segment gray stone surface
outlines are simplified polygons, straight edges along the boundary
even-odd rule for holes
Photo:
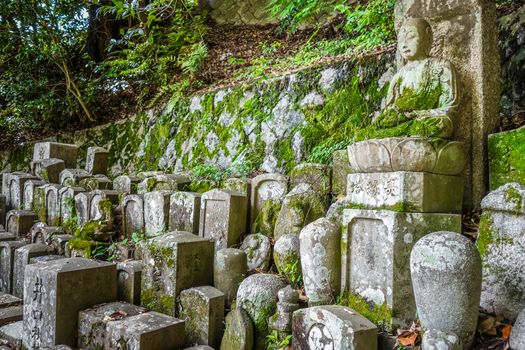
[[[15,306],[11,306],[0,309],[0,326],[2,326],[15,322],[22,321],[23,317],[23,307],[22,305],[19,305]]]
[[[145,177],[137,186],[137,193],[144,194],[148,192],[163,191],[177,191],[179,188],[178,178],[176,176],[163,174],[163,173]]]
[[[59,191],[62,186],[57,184],[47,184],[43,186],[44,190],[45,205],[46,211],[46,216],[48,225],[53,226],[60,226],[60,213],[61,213],[59,197]]]
[[[288,185],[289,179],[288,177],[278,173],[274,173],[270,174],[265,174],[259,175],[253,178],[251,184],[250,209],[250,224],[252,229],[251,233],[259,233],[254,231],[255,227],[255,223],[258,216],[259,215],[264,204],[269,201],[277,201],[282,202],[288,190]]]
[[[235,308],[226,316],[225,323],[225,331],[221,343],[220,350],[252,350],[254,345],[254,327],[249,315],[242,309]]]
[[[6,197],[2,195],[0,195],[0,225],[3,227],[5,225],[6,205]]]
[[[157,311],[176,316],[176,300],[182,290],[194,287],[213,284],[213,263],[214,255],[213,242],[186,232],[171,232],[144,242],[141,248],[142,252],[143,271],[142,300],[142,305],[158,305]],[[163,300],[160,306],[156,302]]]
[[[133,232],[138,232],[136,233],[144,232],[145,228],[144,215],[144,200],[143,195],[133,194],[128,194],[123,197],[121,202],[122,212],[122,232],[125,237],[130,238]]]
[[[425,236],[416,243],[412,251],[410,261],[413,288],[418,314],[423,329],[435,329],[457,334],[461,340],[464,349],[469,349],[475,336],[478,317],[481,288],[481,260],[475,245],[467,238],[454,232],[437,232]]]
[[[240,285],[237,294],[237,306],[247,312],[254,325],[255,335],[255,348],[261,348],[265,343],[266,337],[268,333],[268,319],[276,312],[276,304],[278,295],[278,291],[286,286],[285,280],[275,275],[269,274],[255,274],[246,278]]]
[[[127,194],[137,194],[137,187],[141,180],[141,178],[137,176],[127,175],[120,175],[113,180],[113,189],[120,193]]]
[[[471,155],[465,172],[467,180],[466,187],[467,206],[478,206],[485,193],[487,156],[486,145],[487,134],[494,130],[499,122],[499,107],[501,84],[499,77],[501,68],[499,57],[498,38],[498,30],[496,26],[496,7],[494,1],[483,1],[465,0],[436,2],[432,0],[405,0],[397,2],[395,10],[396,28],[400,27],[405,18],[410,17],[428,18],[431,23],[435,38],[432,50],[432,55],[448,60],[454,65],[461,80],[461,92],[463,96],[458,107],[456,133],[455,138],[464,142]]]
[[[17,349],[22,347],[23,323],[22,321],[17,321],[0,327],[0,338],[6,341],[10,345]]]
[[[335,224],[326,218],[321,218],[307,225],[301,232],[299,237],[300,241],[300,251],[302,271],[305,290],[309,306],[333,304],[340,291],[341,281],[341,233],[340,226]]]
[[[118,263],[117,266],[117,300],[137,305],[140,305],[141,299],[141,292],[142,274],[143,266],[141,261],[133,261],[131,260]]]
[[[54,250],[50,247],[44,244],[40,244],[28,244],[17,248],[14,252],[13,282],[13,286],[12,291],[13,295],[19,298],[23,298],[24,284],[24,275],[25,267],[29,264],[31,259],[38,256],[50,255],[54,253]]]
[[[378,339],[378,330],[376,326],[367,319],[349,308],[342,306],[331,305],[329,306],[320,306],[303,309],[294,312],[293,317],[293,350],[314,349],[329,349],[368,350],[377,349]]]
[[[60,159],[52,158],[31,162],[31,166],[33,174],[49,183],[53,183],[58,184],[60,180],[60,173],[66,168],[64,161]]]
[[[72,144],[68,144],[52,142],[39,142],[34,145],[33,154],[33,161],[35,161],[52,158],[60,159],[64,161],[66,167],[71,168],[75,168],[77,165],[77,153],[78,147]]]
[[[116,266],[109,263],[80,258],[72,258],[70,259],[62,259],[48,262],[28,265],[25,270],[24,289],[24,329],[23,344],[29,349],[39,349],[46,346],[61,344],[72,346],[76,345],[76,335],[78,328],[78,312],[96,304],[114,301],[116,297]]]
[[[343,213],[342,254],[342,291],[350,290],[377,305],[386,304],[393,312],[392,326],[408,326],[412,323],[416,310],[410,274],[410,253],[413,246],[419,239],[430,232],[443,231],[461,232],[461,215],[451,214],[406,213],[383,210],[344,209]]]
[[[279,273],[287,278],[290,282],[298,280],[298,277],[302,275],[301,269],[300,252],[300,241],[298,236],[291,234],[281,236],[276,242],[274,246],[273,257],[275,265]]]
[[[90,214],[91,202],[93,195],[91,192],[80,192],[75,195],[74,199],[75,205],[75,209],[77,216],[77,221],[79,225],[84,224],[90,220]]]
[[[432,329],[428,329],[423,333],[422,342],[422,350],[462,350],[463,348],[461,343],[461,339],[455,334],[450,332],[445,332]]]
[[[462,177],[419,172],[389,172],[387,173],[358,173],[348,175],[347,197],[354,205],[371,209],[380,208],[394,208],[398,207],[404,211],[415,212],[442,213],[461,213],[462,207],[464,181]]]
[[[322,195],[327,195],[331,193],[332,169],[327,165],[312,163],[303,163],[292,169],[290,176],[290,181],[291,187],[295,187],[300,184],[303,183],[309,184],[316,192]]]
[[[166,190],[160,191],[148,192],[144,194],[144,217],[145,231],[147,236],[152,237],[168,231],[170,210],[170,197],[173,192]]]
[[[248,271],[252,272],[257,271],[263,272],[268,270],[270,265],[271,256],[272,250],[271,243],[268,237],[261,234],[252,234],[246,236],[240,248],[240,249],[245,251],[247,257],[247,261]]]
[[[523,263],[525,256],[525,242],[523,242],[523,227],[525,227],[525,206],[524,202],[525,188],[517,183],[509,183],[490,193],[483,199],[481,206],[483,210],[480,222],[479,233],[477,241],[478,249],[482,258],[483,274],[481,298],[481,307],[487,311],[514,321],[519,313],[525,306],[525,267]]]
[[[69,234],[55,234],[51,236],[51,242],[49,243],[52,248],[55,249],[55,252],[60,255],[64,255],[66,251],[65,246],[68,241],[74,238],[74,236]]]
[[[225,304],[224,293],[214,287],[208,286],[203,286],[183,290],[180,295],[179,316],[185,323],[186,344],[192,344],[209,345],[213,347],[218,347],[222,338]]]
[[[247,273],[247,258],[246,254],[243,250],[232,248],[226,248],[216,251],[214,265],[214,286],[225,294],[225,301],[227,308],[236,299],[238,288]]]
[[[7,213],[6,218],[6,226],[5,228],[7,232],[10,232],[19,238],[25,237],[26,234],[28,234],[34,224],[37,220],[37,215],[33,211],[19,210],[12,210]]]
[[[34,208],[34,202],[36,190],[37,187],[42,186],[46,183],[45,182],[41,180],[29,180],[24,183],[23,198],[23,208],[21,209],[28,210],[33,210]],[[0,221],[5,223],[5,220]]]
[[[95,190],[91,192],[90,211],[90,220],[112,220],[113,218],[107,217],[108,212],[105,211],[103,207],[99,206],[102,201],[109,201],[115,206],[119,204],[119,195],[117,191],[111,190]]]
[[[67,223],[75,216],[75,203],[74,199],[77,194],[81,192],[84,192],[84,188],[78,187],[73,187],[65,186],[67,187],[62,187],[59,191],[60,215],[61,220],[62,224]]]
[[[169,350],[181,348],[184,344],[184,322],[175,318],[155,312],[148,312],[137,315],[128,317],[122,320],[111,322],[107,324],[107,338],[110,344],[106,344],[106,349],[117,349],[120,347],[132,350]]]
[[[326,204],[322,195],[315,191],[313,187],[308,184],[300,183],[289,192],[285,197],[275,225],[274,238],[278,239],[285,234],[299,234],[303,227],[325,215],[325,206]]]
[[[34,176],[30,174],[22,173],[14,172],[16,173],[4,174],[3,181],[7,181],[7,183],[3,185],[3,192],[6,197],[6,203],[7,209],[22,209],[23,206],[22,203],[24,197],[23,193],[25,184],[27,181],[32,180],[39,179]]]
[[[511,334],[509,340],[509,344],[512,349],[517,350],[525,350],[525,307],[520,313],[517,318],[512,329]]]
[[[242,236],[246,232],[247,206],[247,197],[245,194],[224,190],[212,190],[203,194],[201,198],[201,206],[199,236],[214,239],[216,250],[230,247],[235,244],[237,244]]]
[[[80,182],[81,181],[85,179],[92,177],[89,173],[82,169],[72,168],[67,168],[61,172],[59,178],[59,183],[64,186],[78,186]]]
[[[85,166],[86,171],[92,175],[102,174],[103,175],[107,175],[108,164],[109,160],[109,152],[105,149],[101,147],[90,147],[87,149],[86,164],[86,168]]]
[[[348,174],[354,172],[350,166],[348,154],[347,150],[338,150],[333,153],[333,164],[332,187],[332,191],[334,195],[346,195],[347,189],[347,180]]]
[[[298,302],[299,300],[299,292],[290,286],[288,286],[278,291],[278,295],[277,312],[269,319],[269,330],[271,331],[276,330],[279,334],[281,340],[292,334],[292,320],[293,312],[297,311],[300,307]]]
[[[109,342],[106,336],[107,332],[107,324],[114,321],[141,314],[147,311],[145,308],[138,306],[121,302],[113,302],[111,303],[97,305],[85,310],[80,311],[78,315],[78,347],[84,350],[94,350],[103,349]]]
[[[184,231],[199,235],[199,230],[200,212],[201,194],[190,192],[182,192],[178,191],[171,194],[170,200],[169,217],[169,222],[168,229],[171,231]]]
[[[4,241],[0,243],[0,292],[12,294],[13,290],[13,274],[15,258],[15,252],[17,249],[26,245],[25,241]]]
[[[84,188],[88,191],[93,191],[98,189],[103,190],[112,190],[113,188],[113,183],[107,176],[99,174],[95,175],[91,176],[93,177],[85,178],[79,181],[79,186]]]

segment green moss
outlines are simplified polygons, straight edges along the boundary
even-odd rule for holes
[[[264,203],[259,212],[255,220],[254,225],[254,232],[262,234],[269,237],[273,237],[274,230],[276,221],[282,206],[280,200],[269,200]]]
[[[109,245],[104,243],[91,241],[87,239],[83,239],[78,237],[76,237],[68,241],[69,250],[73,250],[77,252],[80,252],[83,257],[88,258],[92,258],[94,253],[97,248],[103,247],[107,247]]]
[[[489,245],[493,244],[495,239],[496,235],[493,228],[493,223],[492,219],[488,213],[482,213],[478,230],[478,235],[476,243],[477,243],[477,247],[482,259],[486,255],[487,251]]]
[[[79,239],[84,240],[93,240],[95,237],[95,233],[99,231],[102,228],[103,224],[101,221],[95,220],[91,220],[78,227],[77,228],[73,233],[74,236]]]
[[[519,214],[520,210],[521,210],[523,198],[519,191],[514,187],[510,186],[506,188],[505,193],[505,200],[510,203],[514,205],[514,210],[516,214]]]
[[[388,307],[386,303],[381,305],[377,305],[370,303],[364,298],[351,292],[345,292],[339,299],[337,303],[339,305],[347,306],[368,319],[383,330],[391,330],[392,326],[391,324],[393,315],[392,310]]]
[[[99,202],[98,206],[100,211],[103,215],[103,219],[109,220],[113,218],[114,216],[114,206],[112,202],[108,199],[104,199]]]
[[[168,315],[175,315],[175,298],[172,296],[163,294],[156,290],[152,288],[144,288],[141,293],[141,305],[147,309]]]
[[[519,129],[497,134],[491,135],[488,140],[489,162],[490,189],[493,190],[507,183],[516,182],[525,185],[525,127]]]

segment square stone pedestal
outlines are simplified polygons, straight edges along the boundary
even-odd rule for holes
[[[416,308],[412,288],[410,273],[410,254],[413,246],[422,237],[432,232],[441,231],[461,232],[461,214],[410,213],[385,210],[375,210],[345,209],[343,213],[342,260],[342,292],[349,291],[362,297],[375,304],[380,305],[386,304],[392,311],[393,317],[391,323],[393,327],[409,325],[416,317]]]

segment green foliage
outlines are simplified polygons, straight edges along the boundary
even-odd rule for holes
[[[375,0],[352,2],[352,4],[347,0],[272,0],[268,7],[271,14],[280,20],[281,29],[293,32],[302,24],[307,24],[320,26],[324,24],[322,20],[328,18],[334,18],[342,15],[345,19],[340,26],[351,39],[351,47],[355,50],[369,49],[388,44],[395,40],[395,34],[393,13],[395,0]]]
[[[290,335],[283,337],[280,335],[278,331],[274,330],[268,334],[266,340],[267,350],[282,350],[288,348],[291,344],[292,340],[292,336]]]

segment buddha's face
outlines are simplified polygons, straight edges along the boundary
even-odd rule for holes
[[[401,28],[398,35],[398,47],[399,51],[403,58],[409,61],[419,60],[424,58],[428,56],[430,41],[431,40],[423,28],[418,28],[418,26],[409,24]]]

